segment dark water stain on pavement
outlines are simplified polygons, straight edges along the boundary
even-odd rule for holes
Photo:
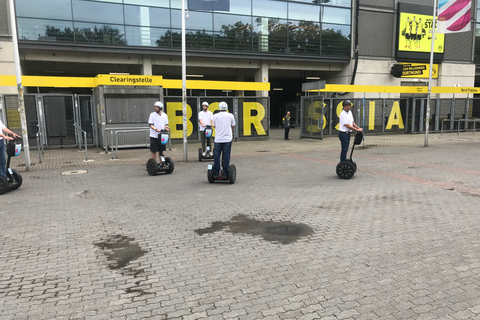
[[[135,242],[135,238],[119,235],[112,235],[93,244],[101,249],[107,258],[108,264],[108,268],[112,270],[119,270],[123,276],[131,276],[134,278],[140,278],[144,273],[144,269],[137,269],[133,267],[128,267],[129,263],[141,257],[148,252],[144,250]],[[124,289],[128,293],[139,293],[140,295],[149,294],[154,294],[138,288],[141,284],[141,280],[134,282],[136,286]]]
[[[264,221],[252,219],[244,215],[237,215],[229,221],[225,222],[218,221],[212,222],[210,227],[194,230],[198,234],[201,236],[208,233],[212,233],[226,229],[225,231],[230,232],[235,234],[242,233],[248,234],[254,236],[262,236],[264,240],[272,242],[278,242],[284,244],[289,244],[295,242],[302,237],[305,237],[313,234],[313,230],[307,225],[300,223],[295,223],[287,221]]]
[[[134,238],[130,238],[125,236],[117,235],[112,235],[106,239],[102,239],[102,241],[94,243],[98,248],[102,249],[109,262],[109,269],[120,269],[125,267],[130,261],[135,260],[144,255],[147,251],[142,250],[140,246],[136,243]]]

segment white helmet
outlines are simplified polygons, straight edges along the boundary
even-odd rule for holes
[[[209,107],[209,103],[205,101],[202,103],[202,106],[205,106],[203,105],[207,106],[207,109]]]
[[[223,101],[219,103],[218,107],[220,111],[226,111],[228,110],[228,106],[226,102]]]
[[[158,101],[156,102],[155,102],[154,106],[156,107],[160,107],[158,108],[163,109],[163,103],[159,101]]]

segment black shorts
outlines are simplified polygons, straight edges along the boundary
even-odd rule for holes
[[[165,151],[166,149],[166,145],[162,145],[160,140],[161,139],[157,138],[150,137],[150,151],[153,153],[155,153],[159,151]]]

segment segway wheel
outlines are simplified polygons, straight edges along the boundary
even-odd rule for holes
[[[0,195],[3,194],[9,190],[9,185],[8,181],[4,176],[0,176]]]
[[[147,171],[149,175],[153,176],[157,175],[158,171],[158,165],[155,159],[149,159],[146,166]]]
[[[198,157],[199,161],[202,161],[203,157],[203,152],[202,148],[199,148],[198,151]]]
[[[213,183],[214,181],[214,174],[213,169],[211,170],[207,170],[207,178],[209,183]]]
[[[357,165],[354,161],[353,164],[354,168],[354,172],[358,171],[357,170]]]
[[[236,168],[233,164],[229,166],[228,176],[229,182],[230,184],[234,184],[236,180]]]
[[[348,160],[347,160],[339,163],[336,168],[336,172],[338,177],[342,179],[348,179],[352,178],[355,172],[355,170],[354,166],[352,162]]]
[[[14,190],[19,188],[22,184],[23,183],[23,179],[19,172],[13,169],[12,170],[14,179],[15,179],[16,184],[15,184],[10,188]]]
[[[171,174],[174,170],[174,164],[172,159],[168,157],[166,157],[165,159],[166,165],[167,163],[168,168],[165,172],[168,174]]]

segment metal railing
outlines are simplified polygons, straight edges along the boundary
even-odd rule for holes
[[[110,145],[111,159],[118,159],[118,135],[122,133],[145,132],[149,132],[150,128],[128,127],[122,128],[106,128],[103,132],[110,132],[110,144],[109,144],[107,138],[104,144],[105,146],[104,148],[106,153],[108,153],[109,146]],[[169,139],[168,143],[169,147],[169,150],[171,150],[171,144],[170,131],[169,133]],[[149,143],[147,140],[146,147]]]
[[[36,133],[37,149],[38,151],[39,163],[42,164],[42,156],[44,153],[43,143],[42,140],[43,140],[41,136],[41,132],[40,130]]]
[[[443,135],[444,127],[444,122],[449,122],[455,124],[453,123],[458,122],[457,129],[457,135],[459,134],[460,130],[460,125],[461,123],[465,123],[465,126],[463,130],[461,131],[468,131],[468,123],[469,123],[473,122],[473,126],[472,131],[474,133],[476,129],[476,123],[477,121],[480,122],[480,119],[442,119],[441,124],[441,135]],[[453,128],[451,128],[447,131],[453,132]]]
[[[85,149],[85,161],[88,161],[88,155],[87,138],[87,132],[82,129],[77,125],[74,124],[74,126],[77,131],[77,136],[79,136],[79,132],[82,132],[83,134],[83,142]],[[79,150],[81,150],[82,140],[78,138]]]

